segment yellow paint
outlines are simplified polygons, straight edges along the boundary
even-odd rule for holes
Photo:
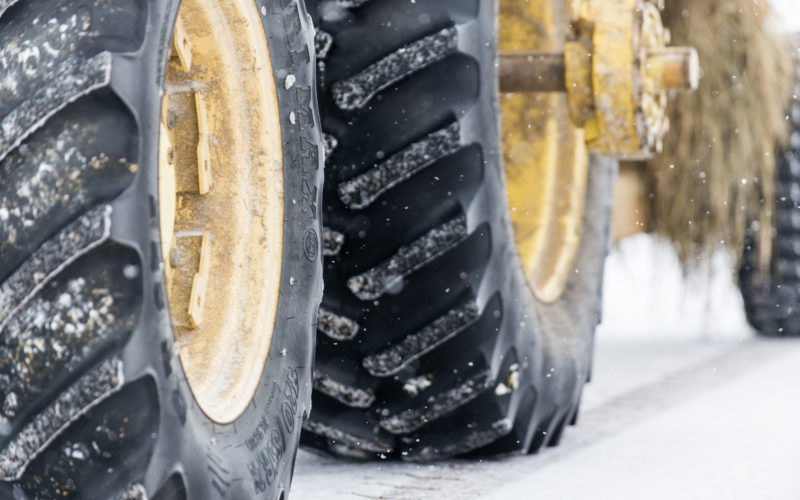
[[[181,5],[164,90],[170,96],[164,102],[159,173],[159,215],[169,307],[183,369],[198,406],[214,421],[221,424],[233,422],[249,404],[261,378],[273,332],[281,274],[283,235],[283,165],[281,134],[276,88],[266,39],[255,3],[251,0],[184,0]]]
[[[176,200],[174,156],[174,150],[166,127],[162,124],[160,128],[159,157],[159,170],[158,174],[159,188],[159,209],[160,215],[159,219],[160,233],[167,236],[162,237],[161,251],[163,256],[168,256],[170,247],[170,235],[174,234],[176,204]]]
[[[572,126],[565,95],[538,93],[519,93],[500,95],[502,115],[501,125],[508,198],[517,248],[528,283],[536,298],[544,302],[554,302],[560,297],[573,270],[575,258],[579,246],[588,172],[588,159],[582,131]],[[500,0],[499,48],[501,52],[564,50],[565,31],[569,23],[569,4],[561,0]]]
[[[667,47],[666,48],[647,51],[647,56],[644,66],[644,89],[646,93],[655,93],[666,90],[696,90],[699,83],[699,57],[696,50],[692,48],[688,49],[684,48]]]
[[[209,145],[209,137],[210,133],[209,129],[207,107],[201,92],[195,90],[194,94],[198,127],[197,158],[198,182],[199,194],[204,195],[210,191],[213,177],[211,169],[211,160]]]
[[[191,71],[192,61],[192,53],[193,49],[190,38],[188,37],[183,23],[183,19],[179,16],[175,23],[173,30],[173,48],[179,59],[184,71]]]
[[[188,310],[189,327],[193,329],[198,327],[202,324],[204,307],[207,295],[211,261],[211,246],[208,232],[204,231],[201,238],[199,262],[197,273],[193,277]]]
[[[614,186],[611,231],[612,237],[615,241],[648,230],[651,214],[650,205],[651,201],[649,198],[644,165],[640,162],[620,162],[618,176]]]
[[[592,72],[592,46],[591,37],[585,33],[574,40],[570,40],[565,43],[565,79],[568,107],[573,124],[579,127],[584,127],[587,120],[594,116]]]
[[[696,88],[699,71],[696,54],[693,49],[679,47],[665,48],[670,35],[664,28],[657,5],[649,0],[574,0],[572,6],[578,17],[571,23],[571,37],[565,47],[565,59],[568,102],[573,123],[584,128],[587,147],[593,153],[621,158],[644,158],[660,151],[662,139],[669,129],[665,113],[666,101],[666,90],[689,90]]]
[[[638,56],[634,51],[634,34],[637,26],[635,8],[640,0],[614,0],[603,2],[587,1],[589,19],[593,20],[593,73],[592,78],[595,112],[595,116],[587,122],[586,128],[592,131],[591,138],[587,138],[587,145],[590,150],[613,156],[622,156],[636,154],[643,149],[642,139],[636,126],[636,114],[639,109],[638,96],[641,92],[634,88],[635,80],[634,62]]]

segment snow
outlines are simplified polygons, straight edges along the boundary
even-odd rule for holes
[[[800,435],[796,423],[800,408],[796,387],[800,376],[800,344],[751,339],[740,341],[699,341],[695,339],[664,339],[655,345],[637,340],[615,340],[598,345],[596,378],[587,388],[586,401],[577,427],[568,428],[560,446],[533,456],[512,456],[480,461],[457,460],[425,465],[394,463],[350,463],[300,452],[291,499],[355,500],[360,499],[421,500],[476,498],[495,500],[632,499],[672,500],[677,499],[731,500],[761,498],[790,500],[800,497],[800,478],[795,471],[800,459]],[[594,390],[604,387],[616,390],[593,396]],[[656,364],[655,375],[641,369]]]
[[[800,411],[796,385],[800,377],[800,348],[793,342],[789,354],[780,356],[773,353],[753,371],[742,365],[742,373],[730,381],[697,397],[689,399],[623,429],[617,435],[599,439],[593,444],[576,450],[567,457],[527,474],[524,481],[512,481],[481,498],[501,500],[532,498],[539,500],[591,498],[595,500],[632,499],[670,500],[675,499],[797,499],[800,495],[800,476],[796,472],[800,451],[800,434],[797,429],[797,416]]]
[[[606,262],[606,277],[604,285],[603,323],[598,330],[598,337],[604,339],[615,337],[651,338],[655,337],[730,338],[746,338],[752,334],[744,316],[742,300],[737,288],[732,283],[735,277],[730,258],[723,252],[716,253],[710,263],[689,276],[683,276],[677,257],[669,245],[646,234],[639,234],[618,242]]]
[[[772,0],[770,2],[775,10],[773,20],[781,31],[788,33],[800,32],[800,2],[797,0]]]

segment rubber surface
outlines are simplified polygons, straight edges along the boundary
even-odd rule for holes
[[[260,8],[276,79],[283,137],[285,212],[283,263],[275,331],[261,385],[248,409],[232,425],[215,425],[198,408],[185,380],[175,346],[165,296],[158,218],[157,150],[162,87],[172,28],[179,2],[162,0],[100,0],[86,4],[63,0],[0,1],[0,159],[0,498],[117,498],[124,499],[283,498],[289,486],[303,416],[309,411],[313,336],[322,281],[319,213],[322,151],[314,85],[313,32],[301,1],[275,0]],[[283,84],[293,74],[294,85]]]
[[[776,156],[775,195],[774,227],[769,273],[760,271],[758,261],[759,247],[755,231],[748,231],[738,279],[744,302],[747,319],[759,334],[767,336],[800,336],[800,102],[798,98],[800,87],[796,87],[790,107],[790,134],[787,148]],[[796,81],[800,83],[800,64],[795,57]]]
[[[583,383],[589,376],[593,331],[599,320],[603,260],[607,252],[611,186],[617,163],[596,157],[592,160],[583,233],[573,276],[560,300],[550,305],[536,302],[525,281],[510,227],[499,138],[496,73],[496,2],[480,0],[426,0],[320,1],[306,2],[317,27],[318,78],[323,129],[328,156],[324,194],[325,290],[318,328],[312,416],[305,425],[301,443],[313,448],[357,459],[394,458],[423,461],[461,455],[537,451],[541,446],[556,444],[565,425],[575,419]]]

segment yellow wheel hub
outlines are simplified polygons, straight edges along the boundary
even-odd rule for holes
[[[695,90],[700,69],[695,49],[684,47],[667,47],[670,36],[661,22],[658,4],[646,0],[500,0],[499,76],[501,92],[502,132],[508,196],[518,252],[532,292],[542,302],[553,302],[560,297],[572,272],[578,251],[588,176],[588,152],[628,159],[646,158],[659,151],[668,126],[665,110],[668,90]]]
[[[281,135],[275,84],[265,36],[255,3],[250,0],[183,0],[178,14],[165,81],[160,138],[159,174],[159,216],[169,309],[183,368],[196,401],[209,418],[220,424],[233,422],[247,407],[258,385],[269,351],[275,318],[281,272],[283,225],[283,181]]]
[[[501,126],[508,199],[517,248],[528,283],[538,300],[552,303],[560,297],[570,275],[574,272],[573,266],[579,243],[588,174],[588,158],[582,130],[571,125],[566,94],[521,92],[500,94],[502,117]],[[500,32],[499,47],[502,52],[538,51],[563,52],[569,18],[569,6],[562,0],[533,0],[526,2],[514,0],[500,0]]]

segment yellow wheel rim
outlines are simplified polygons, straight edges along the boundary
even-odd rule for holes
[[[504,93],[500,97],[502,115],[501,126],[508,198],[516,245],[529,286],[537,299],[547,303],[556,301],[562,294],[570,275],[576,272],[574,264],[579,245],[588,176],[588,156],[584,143],[583,132],[571,125],[565,95],[550,93]],[[531,51],[562,51],[569,21],[569,6],[566,0],[500,0],[499,48],[501,52]]]
[[[169,310],[186,379],[200,408],[215,422],[223,424],[233,422],[251,402],[266,362],[274,325],[280,280],[283,230],[283,182],[281,133],[275,84],[266,39],[256,6],[251,0],[183,0],[178,14],[165,81],[159,148],[159,214]]]

